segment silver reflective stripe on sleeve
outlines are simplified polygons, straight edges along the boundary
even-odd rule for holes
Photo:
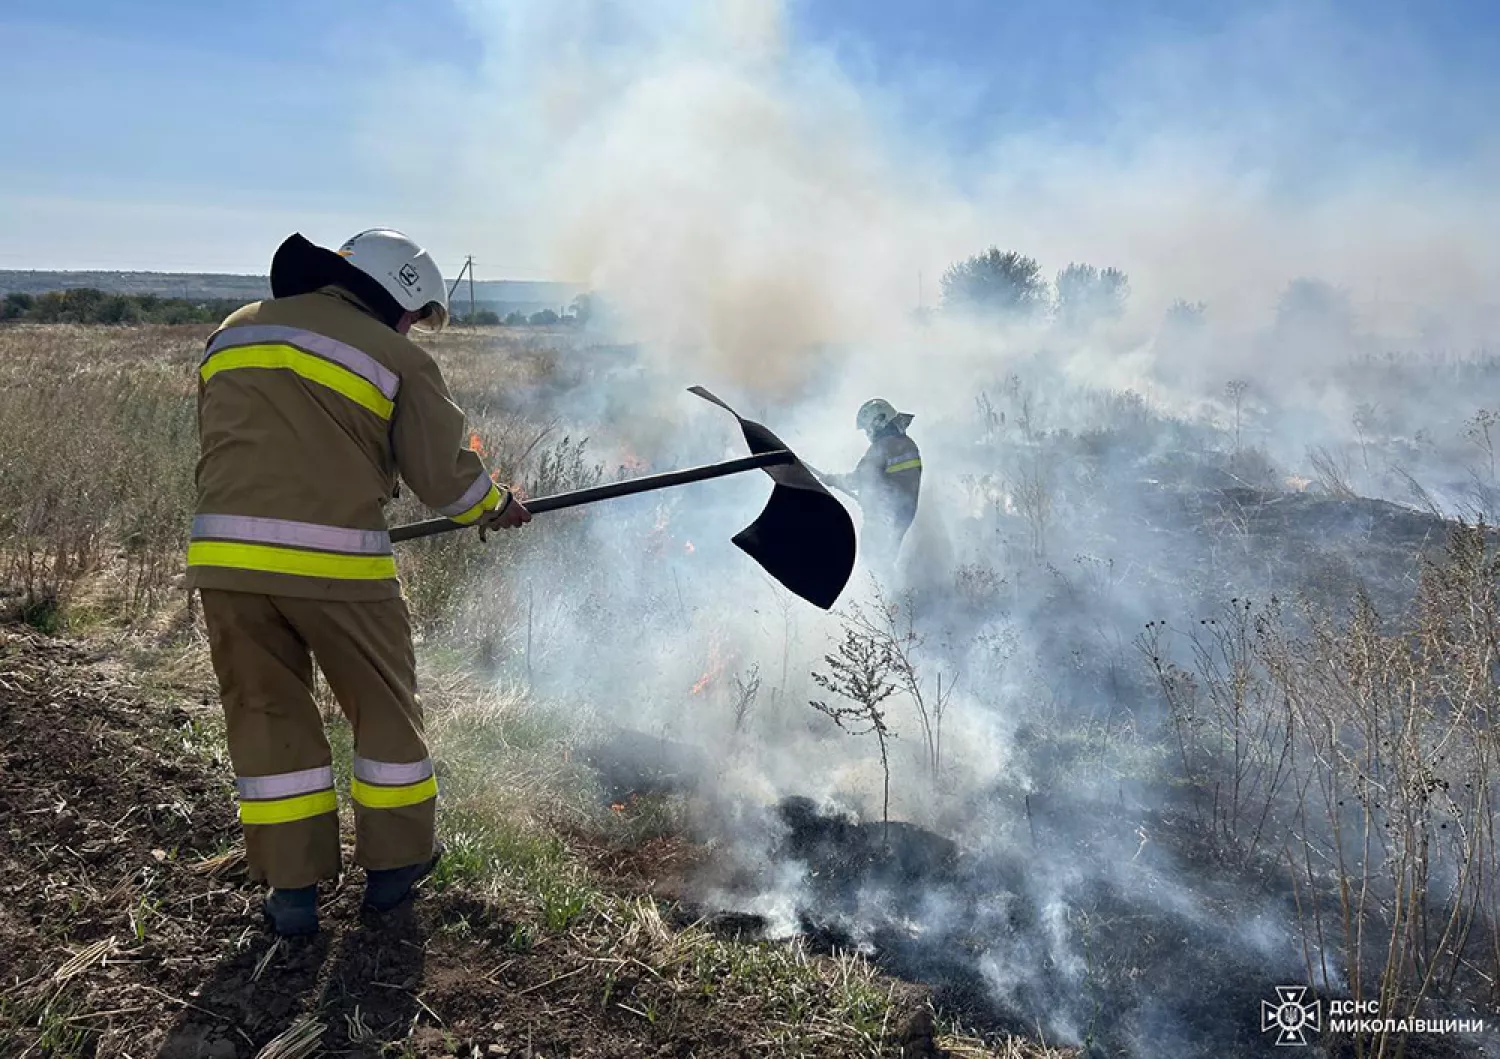
[[[259,324],[228,328],[213,338],[206,351],[204,361],[225,350],[239,347],[266,344],[289,345],[338,364],[374,385],[389,400],[394,400],[399,389],[399,377],[372,357],[350,345],[304,329],[278,325]]]
[[[332,789],[335,783],[331,765],[298,771],[257,777],[242,777],[235,779],[239,798],[257,800],[280,799]]]
[[[207,514],[195,516],[192,526],[193,540],[214,539],[296,547],[349,554],[384,555],[393,553],[389,533],[382,530],[363,530],[260,517]]]
[[[450,516],[462,515],[484,500],[493,484],[487,474],[482,473],[459,499],[453,503],[438,509],[440,513]]]
[[[433,765],[429,757],[412,763],[391,763],[355,756],[353,760],[353,773],[356,779],[367,783],[391,786],[419,783],[433,775]]]

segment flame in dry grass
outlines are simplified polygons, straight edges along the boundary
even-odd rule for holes
[[[632,450],[626,449],[621,457],[619,465],[619,471],[639,474],[648,471],[650,466],[648,462]]]
[[[701,694],[721,677],[725,668],[717,640],[710,642],[709,655],[705,671],[692,686],[691,693],[696,696]]]

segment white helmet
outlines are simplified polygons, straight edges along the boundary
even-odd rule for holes
[[[350,237],[337,251],[338,255],[375,280],[405,310],[418,315],[416,326],[434,332],[441,330],[448,320],[447,291],[440,271],[430,254],[401,232],[377,227]]]
[[[270,282],[273,298],[295,297],[332,285],[342,287],[363,300],[367,307],[389,326],[396,328],[404,312],[417,314],[416,326],[433,332],[441,329],[448,320],[447,292],[440,272],[430,255],[402,233],[388,229],[370,229],[349,239],[337,252],[316,246],[298,232],[287,238],[277,250],[270,267]]]
[[[914,416],[906,413],[899,413],[886,399],[874,398],[863,404],[857,412],[855,428],[873,437],[883,431],[888,427],[892,427],[904,434]]]

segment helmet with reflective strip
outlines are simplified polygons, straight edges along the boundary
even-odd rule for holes
[[[875,434],[897,419],[898,414],[893,406],[883,399],[875,398],[864,403],[859,409],[856,419],[856,428],[868,434]]]
[[[270,283],[273,299],[297,297],[331,286],[342,288],[357,297],[379,320],[396,329],[407,312],[417,315],[417,325],[427,330],[441,330],[448,318],[447,295],[440,272],[430,255],[401,233],[387,229],[372,229],[350,238],[337,253],[314,244],[299,233],[289,236],[275,252],[270,269]]]
[[[401,232],[377,227],[350,237],[337,251],[338,255],[379,283],[402,309],[417,315],[417,326],[430,331],[440,331],[448,320],[448,304],[446,288],[440,271],[430,254]]]

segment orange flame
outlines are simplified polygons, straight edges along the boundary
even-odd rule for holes
[[[715,642],[710,644],[710,650],[707,668],[694,684],[691,690],[692,695],[698,695],[702,693],[722,674],[724,667],[723,661],[719,653],[718,644]]]
[[[649,554],[659,556],[666,554],[668,549],[676,547],[669,532],[669,516],[665,505],[658,505],[654,524],[647,534],[643,543],[645,549]]]
[[[469,443],[469,448],[477,454],[484,456],[485,450],[480,435],[476,432],[471,432]]]
[[[691,541],[686,541],[684,549],[686,553],[691,554],[695,552],[695,548]]]

